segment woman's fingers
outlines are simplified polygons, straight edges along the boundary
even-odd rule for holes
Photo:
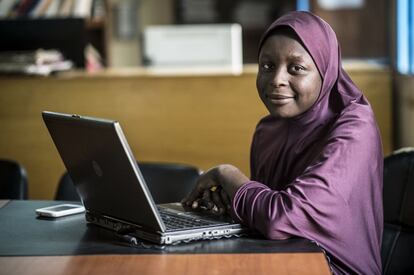
[[[197,200],[192,201],[191,206],[191,208],[196,209],[199,207],[199,199],[195,199]]]
[[[213,186],[203,191],[202,195],[190,202],[190,207],[195,210],[199,210],[209,212],[216,215],[222,215],[229,211],[231,206],[231,202],[229,196],[220,186],[214,185]]]
[[[202,198],[202,203],[201,207],[204,208],[201,210],[209,210],[213,209],[214,205],[214,204],[211,197],[209,189],[205,189],[207,190],[204,190]]]
[[[196,185],[196,187],[188,194],[186,198],[183,199],[182,203],[189,207],[193,205],[193,203],[196,199],[201,198],[204,191],[204,188],[202,188],[203,183],[199,181]]]
[[[213,203],[210,196],[210,192],[209,190],[211,187],[216,185],[216,183],[210,178],[208,174],[204,175],[202,175],[199,179],[195,187],[186,198],[182,200],[183,205],[195,209],[199,207],[203,207],[209,209],[213,207]]]
[[[220,192],[220,196],[222,201],[225,205],[226,211],[230,211],[231,207],[231,202],[230,198],[227,193],[226,193],[224,189],[221,189]]]
[[[226,209],[224,204],[221,200],[220,194],[219,193],[220,191],[216,190],[218,191],[210,192],[213,194],[211,195],[214,203],[217,207],[215,210],[213,207],[213,213],[216,214],[224,214]]]

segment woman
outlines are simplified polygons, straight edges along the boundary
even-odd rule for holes
[[[308,12],[291,12],[275,21],[263,35],[259,45],[259,71],[257,77],[257,87],[260,97],[270,114],[259,122],[254,135],[251,150],[251,180],[232,165],[221,165],[211,169],[201,176],[195,189],[183,202],[186,206],[222,214],[230,204],[230,211],[237,220],[260,232],[269,239],[284,239],[297,236],[315,241],[325,250],[333,272],[337,274],[381,274],[380,248],[383,224],[382,199],[382,170],[383,160],[381,140],[371,107],[365,98],[342,68],[339,48],[335,33],[325,21]]]

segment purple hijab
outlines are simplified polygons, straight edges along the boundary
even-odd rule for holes
[[[297,35],[313,59],[322,77],[323,83],[319,97],[312,107],[298,116],[290,119],[280,119],[270,116],[264,117],[257,126],[253,139],[251,150],[251,181],[241,187],[237,192],[233,201],[233,210],[236,217],[243,223],[257,230],[270,239],[284,239],[297,236],[315,241],[326,253],[333,273],[381,274],[380,248],[383,228],[382,187],[383,159],[381,140],[372,109],[366,99],[342,68],[339,46],[334,32],[328,24],[320,18],[308,12],[291,12],[275,21],[263,35],[259,45],[260,49],[269,35],[282,26],[291,28]]]

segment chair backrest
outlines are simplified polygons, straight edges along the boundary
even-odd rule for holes
[[[67,172],[65,172],[62,176],[59,181],[57,190],[55,196],[55,200],[70,201],[80,201],[80,198],[74,185],[72,180]]]
[[[164,163],[151,163],[140,163],[139,166],[146,182],[156,203],[158,204],[163,203],[167,203],[180,201],[193,189],[201,171],[193,166],[184,164]]]
[[[193,166],[185,164],[146,162],[140,162],[139,166],[145,180],[150,190],[154,200],[158,204],[162,203],[177,202],[184,198],[193,188],[199,175],[199,169]],[[55,198],[57,200],[71,200],[73,201],[80,200],[79,196],[68,173],[64,173],[59,183]]]
[[[27,199],[28,193],[28,184],[27,175],[26,171],[23,166],[18,163],[14,161],[10,160],[0,159],[0,199]]]
[[[383,269],[383,274],[414,274],[414,148],[404,148],[385,158],[384,163],[384,183],[383,192],[384,214],[384,229],[381,254]]]

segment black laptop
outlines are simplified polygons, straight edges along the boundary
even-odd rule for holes
[[[74,183],[86,210],[86,220],[91,223],[108,228],[117,232],[124,232],[142,239],[161,244],[171,244],[196,240],[211,239],[238,235],[246,231],[241,225],[233,222],[230,217],[219,217],[186,210],[178,203],[156,205],[141,173],[139,167],[124,135],[119,122],[110,120],[44,111],[42,115],[45,123],[70,176]]]

